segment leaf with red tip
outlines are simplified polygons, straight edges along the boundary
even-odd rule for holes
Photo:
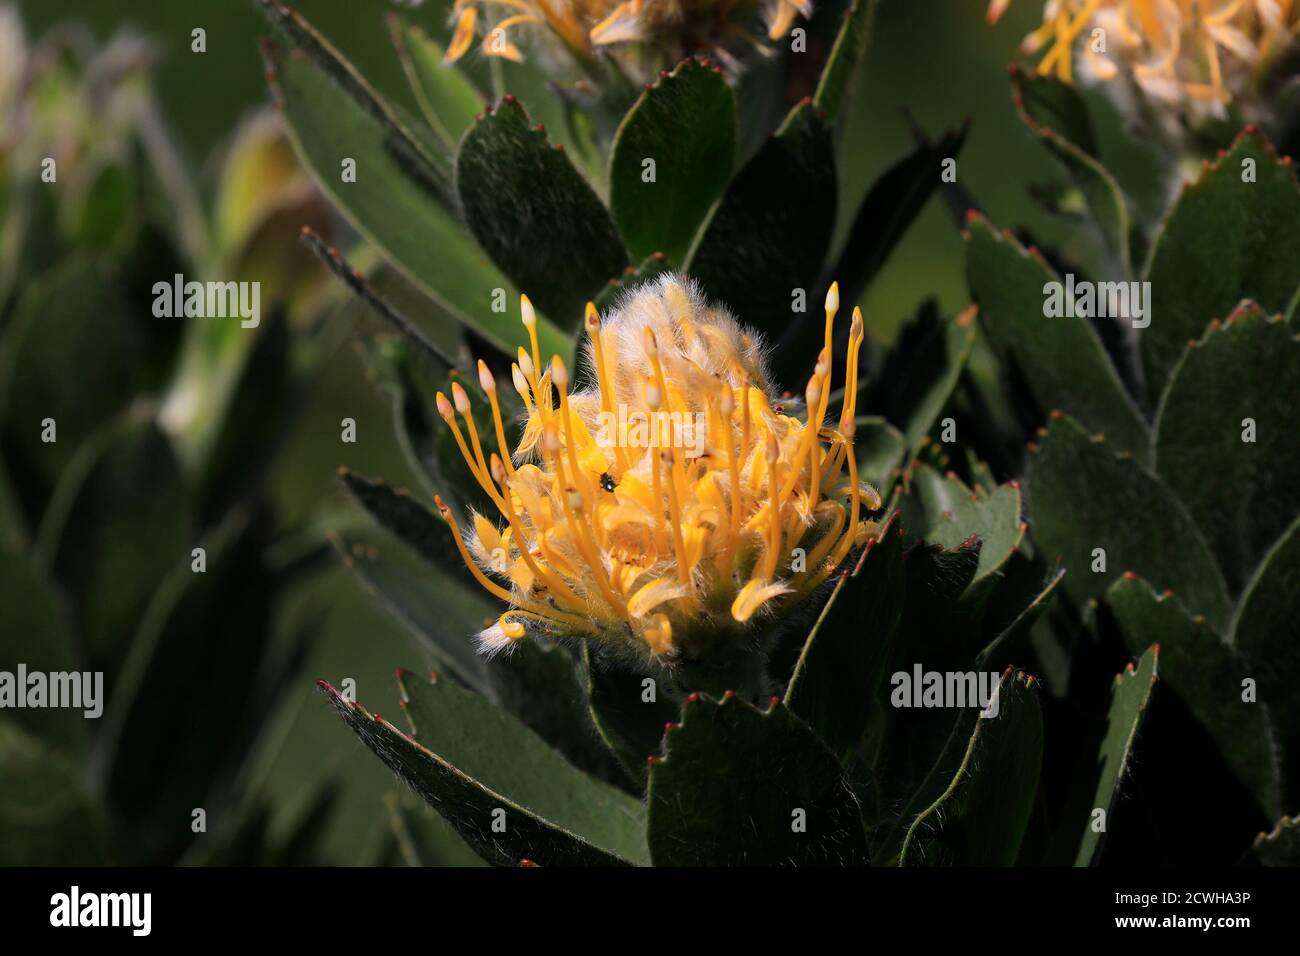
[[[660,250],[676,265],[682,264],[700,224],[730,180],[734,158],[736,131],[735,98],[724,78],[694,59],[687,60],[646,88],[619,125],[609,159],[610,208],[633,258],[643,259]],[[654,180],[646,182],[644,160],[654,160]]]
[[[1018,489],[1008,484],[977,493],[968,487],[956,476],[946,477],[925,463],[917,463],[907,470],[900,504],[905,524],[928,543],[954,549],[975,534],[980,542],[980,560],[971,587],[975,586],[985,578],[1000,571],[1021,544],[1024,534],[1021,524],[1021,496]]]
[[[1118,184],[1096,157],[1096,138],[1083,98],[1074,88],[1051,76],[1042,76],[1033,71],[1017,69],[1012,74],[1013,97],[1023,122],[1060,161],[1085,199],[1110,253],[1114,258],[1122,275],[1116,277],[1127,279],[1130,266],[1129,234],[1130,222],[1127,202]]]
[[[585,304],[630,261],[608,209],[563,152],[549,148],[546,133],[535,130],[519,101],[508,99],[479,118],[463,138],[457,158],[457,189],[466,223],[488,256],[542,309],[566,329],[580,328]]]
[[[648,838],[653,863],[665,866],[787,865],[859,865],[867,863],[867,846],[859,805],[835,758],[807,725],[786,708],[773,708],[765,714],[735,696],[721,702],[704,696],[686,706],[680,727],[667,737],[667,756],[650,767]]]
[[[860,743],[892,653],[903,607],[904,575],[899,515],[894,513],[857,563],[852,573],[839,579],[808,636],[786,692],[785,704],[805,719],[837,756],[844,760]]]
[[[1218,746],[1219,753],[1269,817],[1279,814],[1281,801],[1278,761],[1268,718],[1268,705],[1261,700],[1243,701],[1242,679],[1257,676],[1211,626],[1192,617],[1176,598],[1160,598],[1145,580],[1118,580],[1107,592],[1107,602],[1131,654],[1139,653],[1154,642],[1160,645],[1160,672],[1163,684],[1176,693]]]
[[[1263,866],[1300,867],[1300,815],[1289,817],[1283,816],[1269,833],[1259,833],[1252,847],[1255,856]]]
[[[1026,251],[1016,240],[1000,236],[982,216],[969,225],[966,247],[966,271],[971,294],[980,308],[979,317],[995,348],[1021,371],[1042,415],[1058,407],[1105,434],[1116,446],[1146,460],[1150,441],[1146,423],[1122,383],[1089,320],[1079,317],[1047,317],[1045,285],[1060,279],[1040,256]]]
[[[1139,345],[1151,398],[1159,396],[1189,342],[1200,338],[1210,320],[1228,315],[1242,299],[1252,299],[1270,312],[1285,311],[1300,288],[1300,188],[1294,170],[1280,163],[1270,143],[1259,133],[1242,133],[1227,155],[1210,166],[1195,183],[1185,188],[1154,245],[1146,277],[1151,285],[1151,326],[1142,330]],[[1254,164],[1254,181],[1244,181],[1247,160]]]
[[[349,63],[325,70],[315,59],[294,59],[272,46],[267,51],[271,81],[283,105],[283,115],[296,151],[322,191],[365,238],[380,248],[396,268],[447,315],[484,336],[506,354],[513,355],[521,334],[516,318],[490,309],[497,288],[516,298],[519,292],[475,245],[449,207],[444,186],[425,170],[424,151],[405,130],[394,126],[391,109],[371,90],[336,82],[339,75],[361,82]],[[544,354],[566,351],[567,336],[544,316],[538,316],[538,332]],[[348,158],[356,161],[356,182],[341,181],[341,163]]]
[[[654,699],[647,701],[645,681],[651,679],[627,670],[621,661],[605,659],[584,642],[583,651],[587,696],[591,718],[599,735],[634,781],[643,791],[648,781],[647,757],[659,753],[664,735],[677,723],[681,708],[666,692],[669,688],[662,678],[656,679]]]
[[[342,93],[380,127],[385,146],[410,174],[446,202],[450,197],[450,165],[446,156],[425,146],[356,68],[297,10],[273,0],[261,0],[264,10],[272,26],[290,46],[290,59],[293,63],[310,64],[317,69]],[[268,76],[274,84],[278,79],[276,57],[273,44],[267,43],[262,47],[267,60]],[[275,87],[283,106],[287,106],[283,87]]]
[[[1129,772],[1135,740],[1144,720],[1158,676],[1159,646],[1154,644],[1141,655],[1136,668],[1131,662],[1122,673],[1116,675],[1107,712],[1098,729],[1096,758],[1079,762],[1079,769],[1050,853],[1049,861],[1061,865],[1085,866],[1097,864],[1110,826],[1122,783]],[[1095,810],[1104,810],[1106,827],[1099,832],[1093,824]]]
[[[903,816],[906,826],[897,855],[897,865],[1009,866],[1016,863],[1038,790],[1043,748],[1043,722],[1034,679],[1009,669],[999,683],[997,717],[987,717],[970,708],[975,717],[969,737],[955,733],[933,771]],[[942,787],[931,803],[920,801]]]

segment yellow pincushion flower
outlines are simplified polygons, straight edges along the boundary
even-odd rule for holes
[[[1294,0],[1048,0],[1042,25],[1026,37],[1020,49],[1027,55],[1043,53],[1037,69],[1043,75],[1054,73],[1067,83],[1073,79],[1075,46],[1081,43],[1087,70],[1099,80],[1117,77],[1121,62],[1141,89],[1151,98],[1207,115],[1222,115],[1227,103],[1242,92],[1259,67],[1293,42],[1300,27],[1300,5]],[[987,20],[996,22],[1011,0],[991,0]],[[1103,38],[1106,52],[1097,50]]]
[[[839,297],[835,286],[826,299],[825,346],[806,390],[806,420],[789,415],[771,390],[759,341],[722,308],[710,306],[689,280],[669,275],[643,287],[602,323],[593,305],[587,306],[585,363],[592,385],[573,390],[567,368],[558,356],[542,367],[531,304],[522,296],[521,309],[531,343],[512,368],[513,383],[528,411],[522,437],[510,454],[494,378],[480,361],[478,377],[491,405],[497,452],[486,452],[465,389],[453,384],[451,401],[440,393],[437,405],[475,476],[499,511],[499,516],[473,515],[465,536],[450,509],[437,499],[468,565],[485,589],[513,606],[479,637],[489,654],[532,632],[580,636],[672,660],[684,640],[697,646],[723,631],[743,632],[760,618],[783,614],[820,586],[855,546],[877,530],[867,516],[882,505],[876,491],[858,480],[853,441],[856,388],[847,389],[837,422],[824,426],[831,387],[831,335]],[[863,331],[862,314],[854,310],[844,381],[855,382]]]
[[[797,16],[811,17],[812,0],[727,0],[456,0],[453,10],[455,28],[446,56],[449,61],[461,59],[482,32],[482,53],[519,62],[524,56],[512,39],[517,28],[534,29],[554,38],[577,60],[590,60],[598,49],[638,43],[656,43],[675,57],[696,53],[723,53],[721,45],[727,35],[747,36],[748,22],[760,13],[769,39],[775,41],[790,32]]]

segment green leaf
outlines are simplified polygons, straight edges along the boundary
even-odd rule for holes
[[[977,549],[911,548],[905,555],[907,582],[901,635],[890,668],[893,673],[891,696],[905,686],[898,675],[907,675],[922,688],[926,672],[988,674],[996,681],[999,673],[1031,653],[1029,635],[1045,609],[1055,597],[1063,572],[1043,575],[1041,566],[1018,557],[1004,574],[990,578],[988,586],[971,595],[968,587],[978,560]],[[877,773],[884,786],[883,801],[907,807],[894,823],[877,856],[883,859],[896,859],[909,822],[923,809],[937,800],[950,781],[975,726],[978,707],[960,709],[955,722],[950,710],[938,708],[902,708],[885,711],[888,723],[883,755],[877,759]]]
[[[370,747],[422,797],[443,815],[484,859],[502,865],[518,864],[525,858],[542,865],[645,863],[644,809],[638,801],[579,772],[517,720],[473,692],[443,680],[429,682],[404,672],[398,678],[403,707],[415,732],[410,738],[357,704],[348,704],[330,687],[324,688],[335,708]],[[492,823],[497,809],[504,810],[505,832],[497,832]]]
[[[499,615],[501,609],[484,591],[465,587],[460,580],[426,563],[411,560],[396,543],[386,543],[382,548],[357,539],[334,538],[335,547],[345,564],[383,608],[413,635],[439,668],[447,670],[458,679],[482,693],[489,692],[482,661],[473,644],[474,636]]]
[[[968,629],[979,602],[968,603],[964,597],[970,593],[979,564],[980,548],[977,540],[968,539],[949,549],[937,544],[918,544],[905,551],[906,600],[896,658],[903,655],[911,661],[923,661],[929,669],[964,669],[973,659],[979,645],[971,639]]]
[[[1300,817],[1287,817],[1283,816],[1270,833],[1260,833],[1253,845],[1254,854],[1263,866],[1300,867]]]
[[[412,171],[410,157],[394,147],[390,128],[336,84],[311,61],[285,57],[273,49],[267,53],[268,69],[295,149],[319,186],[363,237],[379,247],[404,276],[458,322],[474,330],[508,355],[513,355],[521,339],[520,326],[506,313],[491,310],[496,289],[511,299],[519,293],[473,243],[449,209],[436,186]],[[538,334],[544,349],[567,354],[567,337],[542,315],[538,317]],[[356,182],[341,182],[341,162],[356,160]]]
[[[832,236],[837,199],[836,169],[830,128],[806,100],[794,108],[783,124],[737,174],[703,226],[688,257],[685,270],[699,280],[708,294],[726,304],[747,324],[771,334],[779,333],[792,319],[792,290],[804,289],[810,301]]]
[[[922,461],[908,468],[904,476],[904,492],[900,502],[905,524],[929,543],[940,545],[946,549],[956,548],[974,536],[980,540],[979,564],[970,586],[975,587],[982,579],[1001,570],[1021,544],[1026,529],[1021,517],[1022,506],[1019,485],[1013,482],[987,490],[975,491],[968,487],[951,471],[945,476]]]
[[[81,451],[64,474],[40,528],[35,553],[38,562],[73,598],[73,608],[91,669],[115,672],[145,609],[165,576],[177,565],[189,563],[192,546],[191,497],[168,439],[152,420],[129,419],[110,425]]]
[[[1052,851],[1056,863],[1081,867],[1098,863],[1115,808],[1121,783],[1128,773],[1135,740],[1143,722],[1157,678],[1159,648],[1154,646],[1143,653],[1136,667],[1131,662],[1124,672],[1116,675],[1110,696],[1108,711],[1101,725],[1096,760],[1081,761],[1073,789],[1073,799],[1065,810]],[[1098,809],[1104,813],[1101,831],[1095,828],[1098,822],[1093,815]]]
[[[92,801],[82,788],[79,769],[72,762],[21,731],[7,719],[0,719],[0,776],[4,781],[0,794],[0,866],[86,866],[107,862],[108,846],[106,823],[101,808]]]
[[[1060,281],[1038,252],[1025,249],[1009,235],[999,236],[987,220],[977,215],[969,220],[966,254],[967,279],[993,346],[1013,361],[1023,375],[1042,412],[1061,407],[1092,429],[1104,432],[1111,443],[1145,461],[1150,440],[1145,421],[1123,387],[1097,335],[1086,317],[1046,317],[1046,283]]]
[[[446,486],[438,462],[437,439],[443,428],[435,406],[435,392],[452,367],[413,350],[407,342],[394,336],[360,337],[358,348],[372,381],[387,394],[393,405],[395,435],[410,467],[430,495],[442,493]]]
[[[414,499],[408,490],[393,488],[381,480],[367,478],[342,467],[338,475],[353,498],[377,523],[431,564],[462,582],[465,587],[477,587],[458,550],[450,527],[427,507]]]
[[[0,457],[0,550],[21,553],[25,553],[29,550],[31,533],[26,518],[21,512],[20,504],[16,499],[11,481],[3,462]]]
[[[1084,98],[1075,87],[1052,76],[1025,70],[1017,64],[1008,68],[1011,78],[1013,99],[1024,123],[1040,137],[1054,136],[1060,141],[1093,158],[1098,158],[1096,134]]]
[[[764,713],[731,694],[720,702],[694,694],[687,701],[680,725],[667,735],[667,756],[650,767],[648,838],[652,860],[659,866],[790,865],[860,865],[868,860],[859,803],[842,774],[839,763],[808,727],[776,699]]]
[[[466,222],[479,243],[536,305],[568,330],[579,327],[585,304],[628,264],[628,255],[605,206],[563,151],[550,146],[545,131],[532,126],[523,108],[513,96],[506,96],[495,110],[487,109],[463,138],[457,160],[457,188]]]
[[[413,93],[423,115],[450,153],[454,153],[459,139],[483,108],[486,98],[456,65],[444,62],[444,49],[418,26],[410,26],[397,14],[389,13],[389,23],[394,46]]]
[[[975,311],[973,307],[953,319],[938,326],[909,358],[889,404],[891,413],[886,416],[899,424],[910,448],[915,448],[939,420],[957,386],[975,345]]]
[[[133,172],[126,166],[118,162],[103,161],[92,177],[88,171],[82,174],[81,186],[66,208],[71,214],[68,219],[74,241],[83,247],[104,250],[125,245],[136,222],[134,211],[138,202],[136,181]]]
[[[391,793],[385,795],[384,800],[390,823],[403,859],[409,866],[430,867],[480,867],[486,864],[442,817],[408,793]]]
[[[872,483],[885,499],[889,488],[899,476],[899,468],[906,457],[909,446],[901,432],[883,418],[874,416],[861,416],[856,419],[854,448],[858,461],[860,478]]]
[[[1073,88],[1052,76],[1042,76],[1013,65],[1011,71],[1013,98],[1023,122],[1061,162],[1084,197],[1110,252],[1118,260],[1124,279],[1130,271],[1129,214],[1125,198],[1118,184],[1096,157],[1095,135],[1082,96]]]
[[[628,670],[624,664],[593,653],[589,645],[584,642],[583,649],[590,715],[600,737],[615,755],[632,780],[643,789],[648,782],[648,757],[659,754],[666,726],[680,720],[680,706],[665,692],[667,685],[661,678],[649,678]],[[654,700],[646,700],[645,680],[653,680]]]
[[[736,122],[734,97],[719,69],[690,58],[646,88],[621,123],[611,151],[609,168],[610,208],[632,256],[639,260],[661,251],[672,263],[682,264],[702,221],[730,181],[735,151]],[[645,159],[654,160],[654,181],[643,181]]]
[[[271,657],[272,602],[278,579],[263,560],[271,527],[267,512],[235,512],[216,531],[194,543],[205,548],[206,571],[193,572],[188,551],[157,588],[139,624],[105,712],[91,770],[92,778],[106,792],[118,820],[131,827],[128,852],[133,860],[175,858],[194,837],[187,824],[192,809],[226,791],[266,717],[274,690],[265,677]]]
[[[493,57],[488,65],[493,72],[500,70],[500,91],[516,95],[532,122],[543,125],[553,144],[561,145],[598,191],[603,190],[599,179],[607,173],[606,143],[613,137],[615,116],[610,114],[593,123],[590,97],[580,89],[584,81],[573,82],[558,76],[539,58],[526,56],[520,63]],[[634,93],[629,88],[619,101],[619,109],[626,108]]]
[[[1263,559],[1240,600],[1230,634],[1230,642],[1245,659],[1258,683],[1260,701],[1268,706],[1273,725],[1284,749],[1286,773],[1283,778],[1294,782],[1293,774],[1300,773],[1300,704],[1295,691],[1300,679],[1300,518],[1293,522]]]
[[[1175,367],[1157,413],[1154,469],[1194,515],[1215,517],[1207,525],[1210,543],[1233,593],[1239,591],[1278,534],[1278,528],[1300,513],[1300,445],[1296,433],[1296,400],[1300,393],[1300,339],[1280,316],[1272,319],[1252,304],[1236,309],[1223,325],[1215,324]],[[1253,422],[1255,441],[1243,441],[1246,418]]]
[[[1294,169],[1281,163],[1263,135],[1250,130],[1240,135],[1227,154],[1210,166],[1196,183],[1185,187],[1154,246],[1146,277],[1150,284],[1151,326],[1142,331],[1139,344],[1150,395],[1159,395],[1189,342],[1200,339],[1211,319],[1228,315],[1243,298],[1253,299],[1270,312],[1285,311],[1300,286],[1300,193]],[[1253,181],[1242,180],[1253,166]]]
[[[1059,568],[1043,577],[1041,564],[1017,554],[998,577],[998,587],[989,598],[984,610],[982,625],[986,632],[992,627],[1002,627],[1000,631],[975,657],[975,668],[979,670],[1010,666],[1013,660],[1020,659],[1031,652],[1030,635],[1035,623],[1053,600],[1066,572]],[[1030,599],[1025,603],[1026,594]]]
[[[285,314],[278,312],[269,317],[255,333],[256,337],[247,356],[225,358],[226,365],[240,365],[237,379],[228,383],[229,399],[219,413],[211,416],[217,418],[195,479],[195,497],[199,504],[199,521],[212,520],[234,501],[247,494],[250,487],[262,481],[284,439],[284,416],[265,413],[267,409],[292,407],[296,399],[292,352],[294,337]],[[184,393],[183,376],[176,389]],[[212,377],[220,380],[226,377],[218,373]]]
[[[964,743],[959,760],[942,794],[911,821],[899,855],[899,865],[926,865],[1009,866],[1015,864],[1037,794],[1042,759],[1043,725],[1034,679],[1019,672],[1004,675],[999,686],[997,717],[978,716],[973,731]],[[955,747],[944,753],[945,760],[957,755]]]
[[[858,207],[843,247],[839,254],[834,274],[841,286],[841,301],[851,306],[861,304],[865,290],[932,195],[941,185],[944,159],[955,159],[960,152],[967,132],[967,126],[944,132],[938,141],[918,143],[873,182]]]
[[[496,655],[484,664],[495,700],[578,768],[600,779],[624,787],[630,779],[600,737],[594,724],[579,663],[569,649],[544,639],[532,638],[515,642],[508,653]]]
[[[808,722],[824,743],[842,760],[859,745],[889,663],[903,609],[904,576],[901,522],[896,511],[885,523],[877,537],[870,540],[852,573],[842,573],[806,640],[785,695],[785,706]]]
[[[28,559],[0,548],[0,660],[4,669],[11,670],[18,663],[25,664],[28,672],[61,673],[79,672],[81,668],[70,614],[59,594],[42,579]],[[85,743],[89,723],[84,716],[84,709],[64,707],[37,707],[11,710],[7,716],[27,731],[60,748],[78,752]]]
[[[1242,700],[1242,679],[1253,676],[1235,651],[1200,617],[1192,617],[1171,594],[1157,595],[1150,585],[1135,575],[1127,575],[1112,585],[1106,598],[1131,654],[1140,654],[1152,643],[1159,645],[1161,681],[1176,693],[1217,744],[1221,755],[1268,816],[1279,814],[1280,787],[1272,733],[1269,727],[1266,703]]]
[[[292,59],[309,61],[378,126],[382,134],[384,148],[401,163],[406,173],[440,196],[444,203],[450,203],[449,160],[442,152],[427,147],[398,113],[397,109],[385,101],[354,66],[296,10],[275,0],[262,0],[263,7],[273,28],[297,51]],[[263,44],[268,61],[268,72],[274,72],[272,44]]]
[[[1131,570],[1155,582],[1160,588],[1172,588],[1216,626],[1225,628],[1231,608],[1226,586],[1201,529],[1205,524],[1195,521],[1164,483],[1127,456],[1116,455],[1108,443],[1091,437],[1071,418],[1055,415],[1028,461],[1027,488],[1034,540],[1048,561],[1060,558],[1067,569],[1066,588],[1079,602],[1100,597],[1123,570]],[[1104,549],[1105,571],[1092,571],[1096,548]]]
[[[864,55],[868,42],[877,0],[853,0],[844,14],[844,19],[822,72],[813,99],[815,109],[833,121],[845,101],[856,71]]]
[[[125,406],[145,383],[142,353],[147,343],[130,311],[122,303],[119,288],[88,259],[71,259],[26,287],[0,343],[0,439],[20,496],[37,513],[83,443]],[[54,419],[58,440],[47,444],[42,439],[45,418]]]

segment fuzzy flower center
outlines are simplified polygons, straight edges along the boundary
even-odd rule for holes
[[[863,337],[862,314],[854,309],[844,380],[848,385],[837,422],[825,426],[831,387],[831,341],[839,288],[827,296],[824,347],[805,391],[804,417],[793,417],[771,391],[759,340],[679,276],[666,276],[632,294],[603,324],[593,305],[587,305],[585,362],[589,386],[572,390],[568,371],[558,355],[543,368],[538,350],[535,315],[525,295],[520,303],[532,350],[521,348],[511,377],[528,413],[522,437],[510,453],[494,378],[480,361],[479,381],[491,405],[497,452],[486,455],[465,389],[455,383],[451,402],[439,392],[437,405],[479,483],[497,508],[500,516],[475,515],[465,537],[449,507],[437,500],[468,565],[485,588],[513,607],[479,637],[484,650],[493,652],[534,630],[633,644],[658,656],[672,653],[675,635],[747,626],[759,616],[783,613],[814,591],[876,527],[865,516],[882,505],[876,491],[858,480],[853,440],[858,358]]]

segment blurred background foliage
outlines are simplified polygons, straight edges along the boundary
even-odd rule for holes
[[[1044,180],[1052,173],[1050,156],[1030,138],[1011,106],[1006,70],[1019,39],[1037,23],[1038,5],[1016,4],[995,30],[984,24],[984,0],[882,0],[840,143],[840,235],[869,184],[912,142],[908,114],[923,128],[935,132],[974,119],[958,168],[960,182],[995,221],[1066,249],[1076,243],[1067,226],[1034,205],[1022,185]],[[335,717],[312,696],[314,678],[355,679],[360,701],[383,700],[391,689],[391,666],[396,660],[413,670],[427,669],[412,644],[343,568],[335,568],[300,588],[276,615],[286,629],[324,608],[323,630],[294,691],[282,748],[269,770],[269,791],[279,801],[271,827],[287,827],[319,784],[334,778],[341,783],[339,798],[324,844],[335,863],[363,862],[382,854],[389,829],[381,796],[392,788],[392,776],[356,741],[341,744]],[[55,24],[71,20],[87,26],[101,42],[126,27],[149,37],[160,55],[155,71],[157,94],[184,157],[209,201],[221,170],[215,160],[241,120],[268,100],[257,43],[267,32],[264,16],[252,0],[19,0],[29,36],[39,37]],[[273,474],[271,491],[284,527],[321,509],[338,514],[344,501],[334,472],[342,464],[373,473],[409,477],[391,431],[389,409],[364,380],[362,365],[345,347],[327,362]],[[935,200],[908,233],[863,302],[869,335],[888,342],[922,299],[935,295],[948,315],[966,305],[962,242],[949,210]],[[435,35],[445,35],[446,2],[435,0],[414,6],[389,0],[298,0],[299,7],[385,95],[415,110],[384,21],[385,11],[400,9]],[[1140,195],[1150,166],[1139,145],[1128,142],[1116,124],[1102,123],[1101,137],[1127,186]],[[339,422],[348,416],[358,423],[356,444],[340,443]],[[206,29],[207,52],[191,53],[191,30]],[[296,225],[286,223],[285,242],[296,241]]]

